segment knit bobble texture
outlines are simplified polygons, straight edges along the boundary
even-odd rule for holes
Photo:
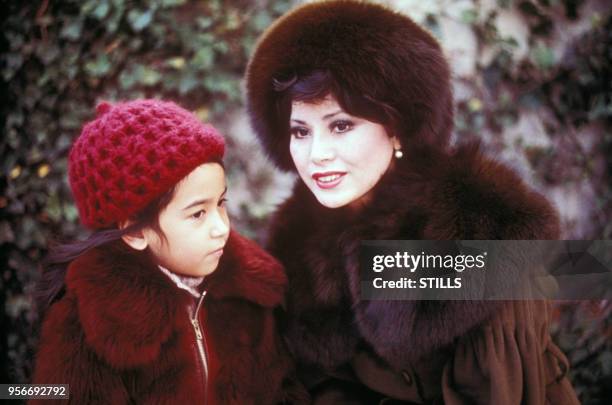
[[[81,222],[86,228],[97,229],[107,228],[133,216],[176,184],[199,165],[209,162],[222,160],[224,152],[224,138],[214,127],[204,124],[193,114],[171,102],[155,100],[135,100],[116,104],[101,102],[96,109],[97,117],[83,127],[81,134],[74,143],[70,152],[68,172],[70,184],[79,213]]]
[[[99,117],[103,115],[108,112],[111,108],[111,104],[109,102],[103,101],[97,105],[96,110],[97,116]]]

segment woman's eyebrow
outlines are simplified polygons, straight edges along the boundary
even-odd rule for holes
[[[336,115],[343,113],[343,110],[337,110],[336,112],[330,113],[327,114],[322,117],[323,120],[328,120]],[[307,124],[306,122],[295,118],[291,118],[291,121],[296,122],[296,123],[305,125]]]
[[[338,111],[324,115],[323,118],[323,120],[327,120],[331,118],[336,115],[343,113],[343,111],[342,110],[338,110]]]

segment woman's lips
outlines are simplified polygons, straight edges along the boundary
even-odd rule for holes
[[[323,173],[313,173],[312,177],[318,187],[322,189],[330,189],[338,186],[343,179],[347,172],[325,172]]]

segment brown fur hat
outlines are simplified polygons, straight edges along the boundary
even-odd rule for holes
[[[377,100],[394,108],[401,115],[400,140],[404,146],[410,141],[426,142],[439,146],[447,145],[453,123],[452,98],[449,67],[438,43],[429,33],[407,17],[380,5],[355,0],[342,0],[309,3],[296,8],[277,20],[260,38],[246,70],[247,106],[252,125],[268,154],[281,169],[290,170],[294,167],[289,155],[287,123],[278,123],[276,101],[280,94],[273,89],[273,79],[309,73],[314,70],[329,70],[335,80],[354,94]]]

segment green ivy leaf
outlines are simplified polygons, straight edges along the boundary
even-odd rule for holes
[[[60,151],[65,150],[69,148],[72,142],[72,138],[68,135],[66,133],[62,133],[57,139],[55,143],[55,148]]]
[[[187,73],[186,75],[181,78],[179,85],[179,92],[182,96],[183,95],[187,93],[193,89],[198,86],[199,82],[198,78],[192,73]]]
[[[78,211],[76,207],[72,202],[68,201],[69,202],[64,202],[63,206],[63,210],[64,218],[69,222],[75,222],[78,218]]]
[[[62,219],[62,209],[59,197],[58,197],[57,193],[52,193],[48,198],[46,206],[45,211],[51,220],[58,222]]]
[[[440,25],[438,19],[435,15],[430,13],[426,17],[424,21],[424,24],[429,31],[437,38],[440,40],[442,37],[442,33]]]
[[[165,73],[164,73],[162,82],[161,83],[165,91],[171,91],[173,92],[178,91],[180,83],[182,70],[181,72],[174,71]]]
[[[161,7],[166,8],[170,8],[182,5],[186,3],[186,0],[161,0]]]
[[[61,54],[60,48],[57,45],[45,44],[41,42],[37,45],[36,52],[37,55],[43,63],[43,64],[48,65],[55,61]]]
[[[37,225],[33,218],[29,216],[23,216],[21,222],[19,231],[17,233],[16,244],[20,249],[24,250],[31,246],[32,239],[34,238],[34,234],[36,231]]]
[[[255,30],[262,31],[268,27],[272,22],[272,18],[268,12],[261,10],[255,14],[252,18],[250,22]]]
[[[210,69],[213,65],[214,59],[214,54],[213,50],[209,47],[202,47],[197,51],[193,57],[190,62],[193,68],[197,70],[206,70]]]
[[[123,0],[113,0],[114,9],[112,14],[107,20],[106,28],[108,32],[112,34],[118,31],[119,26],[125,12],[125,5]]]
[[[161,74],[155,70],[147,66],[143,66],[140,75],[140,83],[146,86],[153,86],[157,84],[161,79]]]
[[[8,40],[10,45],[10,49],[14,51],[21,51],[24,44],[24,36],[19,33],[11,31],[5,31],[4,35],[7,40]]]
[[[475,23],[477,21],[478,17],[478,11],[474,9],[466,9],[468,10],[463,10],[461,14],[461,21],[466,24],[470,25]]]
[[[181,70],[184,69],[185,65],[186,65],[185,58],[181,57],[174,57],[166,60],[166,65],[172,68],[177,70]]]
[[[532,56],[533,54],[533,59],[536,64],[540,69],[545,70],[551,68],[555,63],[555,56],[553,50],[549,47],[539,43],[533,51]]]
[[[99,20],[103,20],[108,14],[110,9],[110,5],[107,1],[103,1],[97,5],[91,14],[93,17]]]
[[[18,72],[22,65],[24,60],[22,55],[19,53],[7,53],[3,58],[5,66],[2,71],[2,75],[5,81],[10,81],[14,76]]]
[[[142,12],[138,10],[131,10],[128,14],[127,18],[130,25],[134,31],[139,32],[145,28],[151,23],[154,13],[154,9],[149,9],[149,10]]]
[[[231,97],[235,97],[238,87],[236,81],[228,75],[224,74],[209,74],[204,80],[204,85],[210,92],[215,93],[224,93]]]
[[[210,28],[213,24],[214,20],[210,17],[198,17],[196,20],[197,26],[202,30],[206,30]]]
[[[228,43],[225,41],[219,41],[214,44],[213,45],[214,50],[218,53],[221,54],[226,54],[230,51]]]
[[[92,77],[97,78],[105,76],[111,69],[111,65],[108,56],[104,53],[100,53],[94,61],[87,62],[85,65],[85,70],[88,75]]]
[[[82,117],[78,116],[77,115],[68,113],[69,114],[64,114],[60,116],[59,120],[59,124],[62,129],[67,130],[74,130],[79,129],[82,123],[81,122]]]
[[[60,33],[60,38],[66,39],[72,41],[76,41],[80,39],[82,32],[82,28],[83,22],[81,18],[74,20],[67,24],[63,27]]]

